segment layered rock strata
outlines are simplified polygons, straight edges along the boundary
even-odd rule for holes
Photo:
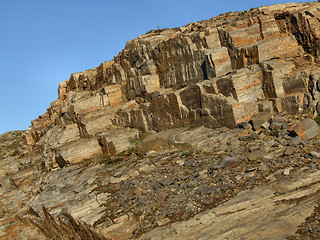
[[[117,155],[109,157],[97,158],[46,171],[41,163],[41,155],[35,153],[23,156],[17,152],[12,152],[1,160],[0,197],[0,239],[110,239],[119,240],[140,238],[145,239],[224,239],[228,238],[237,239],[284,239],[294,234],[300,228],[310,237],[302,239],[319,239],[320,226],[312,215],[313,208],[319,204],[320,176],[320,152],[319,139],[313,137],[320,134],[320,127],[312,120],[305,115],[300,118],[293,118],[283,115],[278,115],[267,122],[271,125],[255,132],[246,122],[231,130],[227,128],[211,129],[202,126],[197,128],[177,128],[150,134],[139,145],[154,150],[141,158],[135,154]],[[11,148],[21,137],[21,132],[12,132],[0,137],[3,149]],[[300,227],[304,220],[315,224]]]
[[[230,13],[180,28],[153,31],[128,42],[125,49],[113,60],[102,64],[97,68],[72,74],[69,80],[59,84],[59,99],[52,103],[44,115],[33,121],[29,130],[9,133],[0,136],[0,239],[181,239],[265,238],[270,239],[319,239],[319,202],[320,176],[319,117],[313,119],[320,111],[320,87],[318,21],[320,3],[286,4],[258,8],[242,13]]]
[[[103,153],[110,154],[120,152],[128,148],[128,138],[143,133],[182,127],[195,127],[204,126],[210,128],[228,127],[233,128],[239,123],[249,121],[258,115],[286,111],[289,115],[309,111],[316,114],[320,112],[320,105],[318,101],[320,94],[320,71],[318,67],[319,53],[319,3],[300,4],[296,3],[263,7],[240,13],[227,13],[202,22],[192,23],[180,28],[158,30],[154,30],[127,42],[126,47],[113,60],[102,63],[99,67],[70,75],[70,80],[60,83],[58,91],[59,98],[52,103],[44,115],[32,121],[32,125],[25,135],[25,142],[27,146],[40,147],[46,159],[46,165],[50,168],[58,164],[62,166],[70,162],[78,162]]]

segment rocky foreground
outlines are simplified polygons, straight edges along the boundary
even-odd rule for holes
[[[148,239],[314,239],[320,238],[319,209],[320,171],[318,167],[320,162],[319,127],[315,121],[303,116],[298,119],[291,119],[285,116],[277,116],[271,120],[271,127],[253,131],[250,124],[243,124],[232,130],[225,128],[214,130],[203,127],[191,129],[177,129],[165,131],[148,137],[124,153],[114,156],[104,156],[46,172],[41,170],[40,153],[22,157],[14,155],[2,159],[2,168],[5,172],[2,183],[1,208],[1,239],[127,239],[131,238]],[[142,157],[140,150],[151,143],[163,149],[157,152],[151,151]],[[305,129],[306,123],[311,123]]]
[[[0,194],[0,239],[7,239],[218,239],[319,239],[320,141],[320,79],[319,56],[320,2],[301,4],[284,4],[262,7],[239,13],[227,13],[202,22],[192,23],[180,28],[151,31],[127,43],[125,48],[118,56],[94,69],[72,74],[69,80],[60,83],[58,100],[54,101],[44,115],[32,121],[32,126],[26,131],[10,132],[0,136]]]

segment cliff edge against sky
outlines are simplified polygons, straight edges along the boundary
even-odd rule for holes
[[[107,144],[111,145],[115,152],[120,152],[127,147],[118,137],[124,135],[132,136],[136,134],[182,127],[195,127],[204,126],[210,128],[228,127],[233,128],[240,122],[249,121],[254,115],[271,114],[285,111],[290,114],[296,114],[307,108],[316,113],[319,111],[319,72],[318,67],[319,47],[319,38],[318,3],[307,4],[283,4],[259,8],[246,12],[225,14],[205,21],[190,24],[180,28],[172,29],[154,30],[133,40],[127,42],[126,47],[118,56],[94,69],[72,74],[69,80],[61,83],[59,87],[59,99],[53,102],[44,115],[32,121],[32,125],[25,135],[26,144],[31,146],[36,145],[41,146],[48,161],[52,166],[58,156],[69,162],[77,162],[101,153]]]
[[[28,131],[8,133],[1,136],[1,190],[0,237],[7,239],[125,239],[133,238],[150,239],[208,239],[257,239],[262,236],[267,239],[295,239],[299,236],[314,238],[320,231],[315,222],[320,211],[318,198],[320,175],[318,168],[320,156],[319,138],[320,92],[320,70],[319,65],[320,47],[320,2],[273,5],[242,12],[228,13],[203,21],[189,24],[181,28],[153,30],[126,43],[126,47],[113,60],[105,62],[96,68],[72,74],[69,80],[60,83],[58,90],[59,98],[50,105],[45,114],[34,120]]]

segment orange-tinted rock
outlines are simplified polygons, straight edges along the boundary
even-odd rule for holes
[[[32,127],[24,134],[24,140],[27,145],[40,145],[47,162],[54,162],[55,157],[54,152],[63,152],[67,161],[80,161],[102,151],[98,141],[99,137],[110,134],[115,128],[123,129],[130,128],[140,132],[157,131],[181,127],[196,127],[201,125],[212,128],[225,127],[233,128],[237,123],[250,121],[252,117],[261,114],[285,111],[290,114],[298,114],[304,111],[319,112],[320,88],[316,63],[319,56],[319,40],[320,28],[318,22],[320,15],[318,9],[319,3],[304,4],[285,4],[258,8],[242,13],[230,13],[213,18],[209,20],[190,24],[180,28],[151,31],[127,42],[126,47],[113,60],[104,62],[96,68],[71,74],[70,79],[60,83],[58,90],[59,99],[52,103],[45,114],[32,122]],[[84,154],[81,149],[75,150],[70,154],[65,149],[73,149],[81,141],[88,145],[88,151]],[[115,141],[107,139],[106,143],[114,142],[115,152],[119,149]],[[130,134],[124,138],[126,142]]]
[[[319,135],[320,133],[320,128],[317,123],[313,120],[309,118],[307,118],[293,128],[293,131],[304,140],[309,140]]]

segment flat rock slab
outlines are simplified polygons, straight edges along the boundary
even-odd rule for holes
[[[138,239],[152,240],[161,239],[193,239],[214,239],[218,240],[233,239],[266,239],[281,240],[293,235],[306,218],[312,214],[313,210],[319,199],[317,194],[320,189],[320,171],[314,171],[302,172],[290,176],[290,180],[284,180],[275,184],[269,184],[263,187],[257,187],[251,190],[243,191],[234,198],[222,205],[199,214],[189,220],[154,229],[150,232],[143,235]]]
[[[319,135],[320,133],[320,128],[317,123],[313,120],[309,118],[307,118],[293,128],[293,131],[304,140],[309,140]]]
[[[227,157],[223,157],[218,163],[218,166],[222,168],[231,168],[236,166],[240,164],[241,160],[240,159],[236,157],[226,156]]]

